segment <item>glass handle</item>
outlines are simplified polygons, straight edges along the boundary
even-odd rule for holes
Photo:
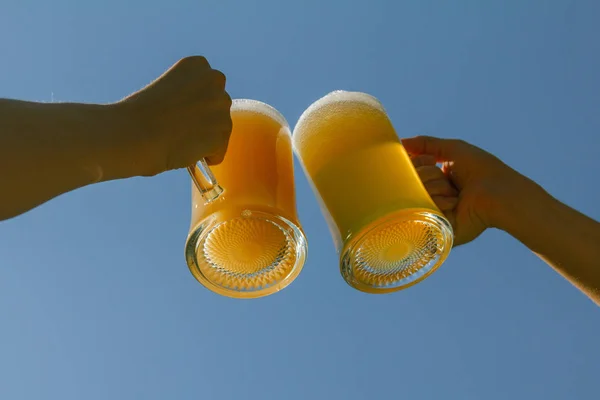
[[[224,190],[218,183],[212,172],[204,159],[201,159],[194,165],[187,168],[195,185],[200,192],[206,204],[207,204],[215,200],[222,194]]]

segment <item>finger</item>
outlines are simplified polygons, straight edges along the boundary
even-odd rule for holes
[[[426,189],[430,196],[444,196],[451,197],[459,195],[456,190],[452,185],[446,178],[442,180],[437,180],[431,181],[424,183]]]
[[[402,139],[402,143],[409,154],[420,155],[425,154],[434,156],[437,161],[442,161],[451,160],[455,157],[461,146],[465,145],[465,143],[459,140],[449,139],[444,139],[427,136],[419,136],[411,138]]]
[[[215,138],[215,150],[209,155],[205,159],[209,165],[217,165],[224,161],[228,147],[232,130],[232,122],[229,112],[224,119],[223,125],[223,129],[217,138]]]
[[[425,166],[421,166],[416,168],[417,173],[419,177],[423,183],[434,180],[447,179],[446,175],[444,173],[441,169],[434,165],[429,165]]]
[[[460,180],[460,176],[454,173],[454,163],[452,162],[444,162],[441,168],[444,174],[449,178],[452,183],[458,190],[462,190],[464,186],[464,182]]]
[[[436,160],[434,156],[425,154],[423,155],[417,155],[413,157],[411,157],[411,161],[412,161],[414,166],[416,167],[427,166],[435,166],[436,162]]]
[[[458,197],[435,196],[431,196],[433,201],[440,210],[445,213],[447,212],[455,209],[458,203]]]

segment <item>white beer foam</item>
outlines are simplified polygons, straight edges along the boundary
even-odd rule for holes
[[[231,111],[241,111],[245,112],[258,113],[266,116],[274,120],[283,126],[289,129],[289,125],[287,121],[283,115],[277,110],[273,107],[263,102],[257,100],[247,99],[233,99],[232,102]]]
[[[306,120],[311,118],[316,113],[317,115],[322,108],[342,103],[361,103],[368,107],[373,108],[387,115],[385,109],[380,101],[375,97],[369,94],[361,92],[355,92],[340,90],[336,90],[328,94],[316,101],[307,108],[298,120],[296,127],[300,126]]]

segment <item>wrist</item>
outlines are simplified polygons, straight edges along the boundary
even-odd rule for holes
[[[162,126],[157,119],[158,115],[150,113],[134,101],[128,100],[112,104],[106,106],[112,122],[108,129],[113,129],[115,140],[119,147],[112,150],[118,155],[118,168],[115,179],[139,176],[154,176],[166,170],[166,162],[163,156],[167,143],[160,139]]]
[[[490,225],[495,228],[505,231],[513,236],[518,236],[518,230],[523,224],[534,223],[539,216],[539,210],[541,205],[553,199],[542,187],[530,179],[516,172],[515,176],[494,195],[491,202],[492,206],[490,212]]]
[[[94,135],[97,139],[96,143],[95,162],[101,172],[101,181],[106,181],[136,176],[140,175],[138,165],[135,161],[136,139],[138,135],[135,125],[124,109],[117,104],[109,104],[95,106],[92,119],[94,126]]]

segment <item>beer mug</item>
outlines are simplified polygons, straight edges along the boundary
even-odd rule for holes
[[[443,263],[452,247],[453,235],[451,226],[429,196],[399,139],[383,106],[376,98],[364,93],[335,91],[315,102],[303,113],[293,132],[293,147],[320,202],[322,211],[328,222],[340,259],[341,273],[348,284],[359,290],[372,293],[392,292],[412,285],[424,279]]]
[[[284,288],[296,278],[304,264],[307,251],[307,242],[298,219],[296,208],[291,135],[288,123],[279,112],[267,104],[255,100],[237,99],[232,102],[231,113],[233,127],[227,151],[221,164],[211,167],[212,173],[202,165],[197,169],[192,167],[192,214],[190,231],[186,242],[185,255],[190,271],[198,281],[209,289],[222,295],[238,298],[255,298],[271,294]],[[223,193],[213,187],[223,185]]]

